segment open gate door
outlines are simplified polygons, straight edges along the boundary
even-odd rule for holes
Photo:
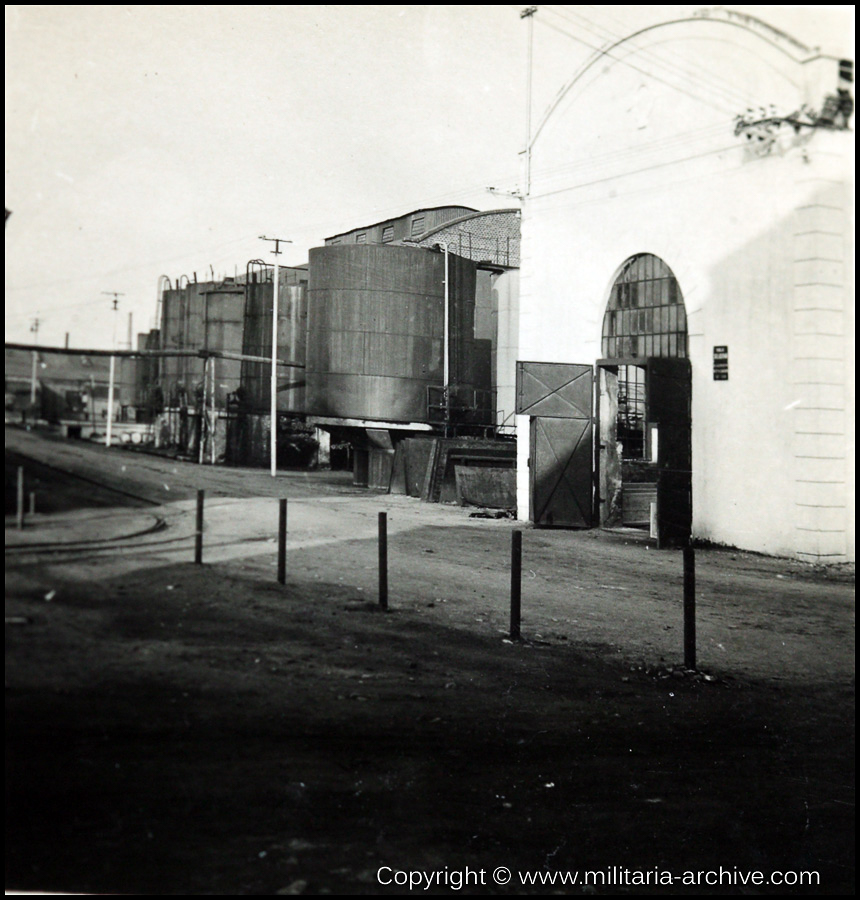
[[[591,527],[593,523],[593,367],[589,365],[528,362],[517,362],[516,413],[531,416],[530,437],[530,518],[537,526]]]

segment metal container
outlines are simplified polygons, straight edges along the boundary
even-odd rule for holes
[[[279,270],[278,305],[278,359],[300,363],[304,363],[307,322],[307,269],[281,266]],[[272,304],[273,290],[272,269],[268,268],[249,271],[245,287],[244,337],[242,353],[270,358],[272,345]],[[269,364],[244,361],[241,365],[243,395],[247,408],[266,413],[270,408],[271,369]],[[278,370],[278,396],[277,407],[280,412],[301,413],[305,410],[304,379],[302,369],[282,368]]]
[[[308,290],[307,411],[311,415],[396,422],[421,422],[427,420],[428,388],[440,388],[444,384],[445,256],[440,252],[401,246],[352,245],[323,247],[310,250],[310,273]],[[475,364],[474,317],[475,263],[449,254],[448,261],[449,327],[449,384],[465,387],[486,387],[475,383],[475,376],[485,367]]]

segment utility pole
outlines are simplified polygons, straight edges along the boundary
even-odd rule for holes
[[[114,291],[102,291],[101,294],[113,297],[112,304],[112,309],[114,314],[113,325],[113,330],[112,349],[116,349],[117,327],[118,305],[118,298],[125,295],[123,293]]]
[[[277,473],[277,349],[278,315],[278,262],[277,258],[282,252],[280,248],[280,243],[292,243],[291,239],[273,238],[261,235],[260,239],[269,242],[273,242],[275,246],[272,252],[274,257],[273,270],[272,343],[270,393],[271,393],[270,414],[270,460],[271,476],[275,477]]]
[[[31,359],[31,372],[30,401],[31,407],[35,407],[37,392],[37,382],[38,352],[32,350]],[[30,329],[34,336],[34,343],[38,344],[38,333],[41,320],[37,317],[33,319]]]
[[[108,402],[107,406],[106,427],[105,444],[109,449],[112,439],[112,418],[114,403],[115,377],[115,356],[110,356]],[[113,297],[112,304],[112,309],[114,313],[113,324],[113,330],[112,349],[116,351],[117,331],[118,304],[120,296],[124,296],[124,294],[116,291],[103,291],[102,294]]]
[[[537,6],[529,6],[521,11],[520,18],[528,20],[527,57],[527,84],[526,117],[525,165],[523,195],[527,197],[530,191],[531,167],[531,118],[532,96],[532,77],[533,33],[534,15],[537,11]]]

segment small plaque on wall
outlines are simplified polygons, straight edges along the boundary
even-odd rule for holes
[[[716,381],[723,381],[728,380],[729,376],[728,371],[728,348],[725,344],[713,347],[713,379]]]

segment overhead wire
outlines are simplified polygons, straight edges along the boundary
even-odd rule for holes
[[[645,172],[676,165],[693,160],[700,159],[737,149],[737,143],[712,149],[680,158],[674,158],[639,168],[588,181],[566,186],[538,194],[532,195],[532,199],[538,199],[587,187],[616,180]]]
[[[575,172],[583,176],[586,172],[599,170],[601,164],[621,161],[649,150],[677,148],[717,133],[721,126],[709,126],[626,149],[620,149],[586,159],[553,167],[535,169],[534,174],[551,180]],[[452,203],[486,188],[486,181],[493,180],[499,183],[518,180],[518,174],[507,173],[502,177],[487,176],[483,184],[473,184],[428,197],[424,194],[420,201],[404,201],[392,206],[372,209],[366,217],[382,219],[389,215],[402,214],[403,209],[415,208],[416,202],[425,207],[440,202]],[[600,54],[605,55],[671,88],[727,114],[732,112],[715,104],[709,99],[695,94],[678,84],[664,79],[622,57],[616,56],[561,27],[541,18],[543,23]],[[138,263],[91,275],[76,276],[28,285],[6,287],[10,291],[30,290],[89,280],[156,265],[162,266],[188,257],[199,251],[191,251],[169,258]],[[287,229],[293,234],[309,235],[325,226],[327,231],[340,227],[329,219],[315,223],[305,223],[300,227]],[[636,52],[671,72],[673,64],[660,59],[650,48],[636,47]],[[600,38],[599,29],[611,38],[619,36],[609,29],[583,16],[577,17],[594,27],[585,29]],[[43,308],[39,312],[70,310],[102,302],[94,300],[59,306]],[[701,76],[691,77],[691,73],[675,66],[673,70],[699,86],[713,88]],[[550,7],[543,7],[568,23],[582,27],[572,20],[569,14]],[[253,239],[249,235],[214,245],[218,248]],[[559,190],[575,189],[605,180],[599,179],[570,186]],[[611,176],[615,178],[652,168],[647,167]],[[30,309],[27,313],[11,314],[13,318],[27,318],[33,313]],[[724,90],[724,97],[732,96]],[[216,262],[220,262],[227,257],[220,257]],[[698,154],[687,158],[697,158]]]
[[[658,51],[653,47],[644,47],[637,43],[641,35],[637,38],[632,38],[628,44],[639,57],[656,65],[668,75],[679,75],[685,83],[713,93],[737,107],[735,111],[741,111],[749,105],[752,98],[727,83],[725,76],[710,72],[700,61],[695,68],[687,68],[687,61],[673,62],[670,56],[682,61],[682,57],[668,48]],[[623,39],[623,34],[614,31],[572,10],[546,7],[549,11],[573,24],[583,28],[600,39],[615,43]]]
[[[610,196],[603,195],[599,197],[585,198],[578,197],[567,202],[562,202],[555,206],[556,210],[573,209],[580,209],[593,203],[604,203],[614,200],[652,193],[664,192],[668,189],[674,189],[689,183],[700,183],[703,177],[701,173],[654,184],[618,191]],[[735,165],[720,169],[719,177],[732,177],[744,172],[748,172],[750,166],[758,165],[766,161],[768,157],[764,156],[745,160]],[[588,184],[577,185],[568,190],[572,190],[578,187],[587,187],[593,184],[612,181],[624,176],[623,174]],[[715,155],[735,148],[714,149],[710,154],[699,155],[691,158],[701,158],[708,155]],[[689,160],[674,160],[670,165]],[[554,195],[565,191],[552,191]],[[629,172],[624,174],[639,174],[636,172]],[[716,177],[716,174],[704,177]]]
[[[253,239],[257,235],[240,237],[221,242],[203,251],[192,250],[177,256],[141,262],[126,266],[79,276],[72,276],[24,285],[5,285],[5,291],[13,291],[32,290],[47,287],[61,286],[65,284],[83,281],[92,280],[152,266],[164,265],[187,258],[199,252],[201,253]]]
[[[634,147],[622,148],[602,154],[591,154],[585,159],[548,167],[534,166],[533,176],[549,179],[576,173],[581,176],[588,171],[598,171],[607,164],[618,164],[645,154],[679,148],[690,144],[699,143],[727,132],[725,126],[719,124],[682,132],[675,135],[659,138],[649,142],[642,142]]]
[[[608,50],[598,47],[566,29],[543,18],[539,21],[547,27],[567,36],[593,50],[600,56],[605,56],[627,66],[651,79],[659,82],[682,94],[687,96],[699,103],[703,103],[728,116],[733,116],[735,111],[728,107],[719,105],[708,98],[696,94],[677,84],[667,80],[631,62],[627,58],[614,54]]]

